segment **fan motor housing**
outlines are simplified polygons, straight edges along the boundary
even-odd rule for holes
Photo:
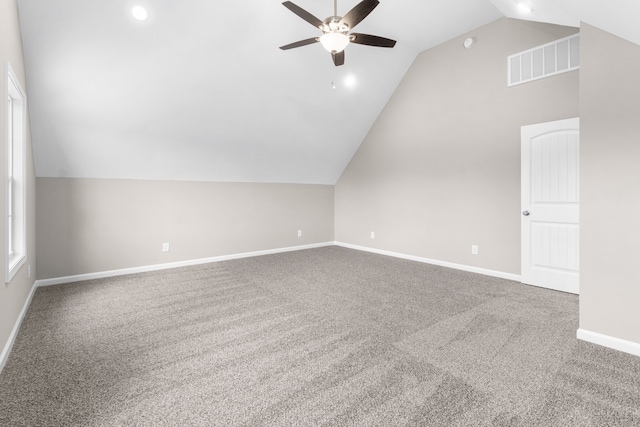
[[[321,28],[322,31],[326,33],[333,32],[340,33],[344,33],[348,32],[349,28],[347,24],[341,23],[342,17],[338,16],[332,16],[325,19]]]

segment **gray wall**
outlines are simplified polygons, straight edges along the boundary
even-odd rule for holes
[[[640,235],[640,100],[640,47],[584,23],[581,32],[581,77],[580,100],[581,128],[581,237],[581,267],[580,328],[640,344],[640,274],[638,270],[640,247],[637,240]]]
[[[313,185],[191,182],[128,180],[37,178],[37,199],[38,279],[42,279],[136,267],[257,251],[334,241],[334,186]],[[170,242],[170,252],[161,252],[163,242]],[[303,229],[303,236],[299,239],[296,232]]]
[[[504,18],[422,53],[418,56],[336,185],[336,241],[520,275],[520,126],[578,116],[579,72],[571,72],[507,89],[507,56],[575,33],[578,29],[508,19]],[[462,41],[467,37],[474,37],[477,45],[468,51],[463,48]],[[479,255],[471,255],[471,244],[479,246]],[[370,239],[370,231],[377,233],[374,241]]]
[[[0,221],[0,235],[2,259],[0,286],[0,351],[4,348],[21,310],[26,301],[34,281],[35,274],[30,278],[26,277],[28,264],[35,268],[35,180],[29,126],[27,131],[26,164],[26,177],[27,261],[9,284],[4,284],[5,270],[5,235],[4,220]],[[24,65],[16,2],[11,0],[0,2],[0,63],[2,79],[0,91],[2,95],[0,103],[0,138],[2,149],[0,149],[0,168],[2,176],[6,176],[6,154],[5,150],[6,138],[6,92],[5,71],[6,61],[10,63],[23,89],[27,90],[25,76]],[[5,186],[0,184],[0,196],[4,206]],[[3,207],[2,212],[3,217],[5,212]],[[27,106],[29,101],[27,93]]]

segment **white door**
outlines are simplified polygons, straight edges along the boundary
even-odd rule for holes
[[[526,126],[521,129],[522,185],[521,215],[522,263],[521,279],[523,283],[578,294],[579,290],[579,118]]]

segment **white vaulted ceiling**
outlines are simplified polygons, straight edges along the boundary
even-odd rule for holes
[[[575,25],[581,20],[592,21],[597,1],[538,0],[531,18],[512,8],[513,0],[385,0],[357,27],[357,31],[395,39],[399,42],[393,50],[351,44],[347,48],[345,65],[337,68],[319,44],[283,51],[278,46],[319,35],[319,31],[282,6],[279,0],[212,1],[208,0],[18,0],[26,68],[36,175],[40,177],[69,177],[334,184],[418,53],[504,16]],[[320,19],[332,15],[332,0],[293,0]],[[142,23],[132,18],[131,9],[136,3],[148,8],[151,17]],[[338,0],[338,15],[345,15],[359,0]],[[627,0],[607,0],[608,5]],[[637,11],[636,2],[627,6]],[[633,39],[636,25],[629,30]]]

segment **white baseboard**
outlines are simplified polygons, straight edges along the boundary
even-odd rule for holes
[[[640,343],[633,342],[598,333],[583,329],[577,329],[577,336],[578,339],[599,345],[616,350],[631,354],[636,356],[640,356]]]
[[[27,312],[31,302],[36,289],[37,287],[35,282],[32,286],[31,290],[16,321],[7,341],[6,342],[0,354],[0,371],[1,373],[7,361],[21,325],[24,318]]]
[[[375,253],[405,259],[441,266],[476,273],[516,281],[520,281],[519,275],[459,264],[425,258],[399,253],[371,248],[339,242],[332,241],[320,243],[242,253],[206,258],[129,268],[61,277],[38,280],[34,283],[36,287],[48,286],[109,277],[168,269],[250,257],[281,253],[300,250],[317,248],[336,245],[347,248]]]
[[[235,254],[206,258],[152,265],[84,274],[39,280],[35,282],[37,287],[57,285],[59,284],[90,280],[139,273],[163,270],[168,269],[210,263],[273,254],[323,247],[330,246],[334,246],[334,241],[314,244],[304,245],[266,250]]]
[[[480,274],[520,282],[521,278],[520,275],[491,270],[477,267],[459,264],[443,261],[426,258],[389,251],[366,247],[339,242],[334,242],[337,246],[379,254],[430,264]]]

